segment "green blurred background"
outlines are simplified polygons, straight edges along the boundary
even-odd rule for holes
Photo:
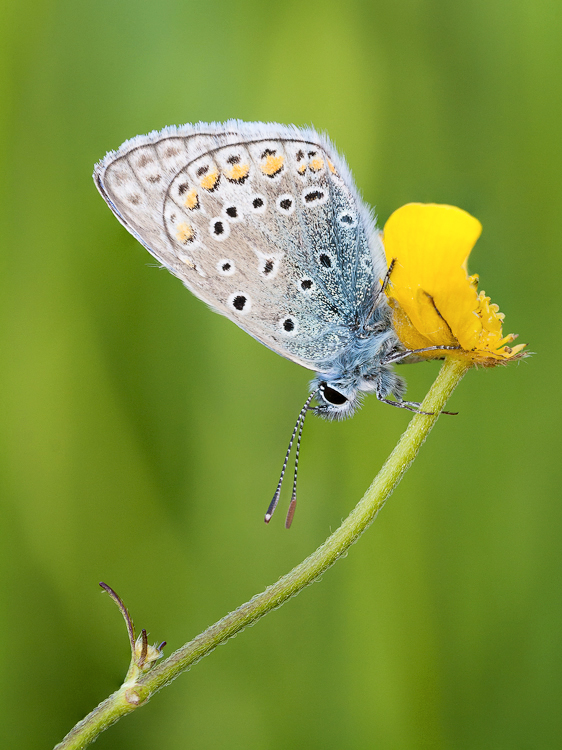
[[[51,747],[92,707],[119,686],[129,661],[126,633],[118,611],[97,585],[103,579],[118,591],[153,642],[167,639],[170,651],[274,580],[311,552],[355,505],[410,418],[369,398],[356,418],[340,425],[309,418],[303,441],[298,515],[289,534],[282,526],[287,497],[269,528],[262,520],[311,373],[276,356],[194,298],[117,223],[91,183],[92,164],[124,139],[170,124],[232,118],[312,124],[327,131],[346,155],[367,201],[375,205],[382,224],[396,207],[413,200],[455,203],[477,216],[485,227],[469,266],[506,315],[506,332],[518,331],[537,356],[513,367],[469,373],[450,402],[460,416],[441,419],[417,461],[367,535],[323,580],[203,661],[134,714],[102,734],[95,748],[144,749],[425,748],[556,748],[561,742],[561,660],[560,353],[548,343],[560,326],[562,166],[562,5],[546,0],[427,0],[217,1],[3,0],[0,25],[1,233],[0,631],[4,645],[0,678],[0,743],[9,749]],[[411,398],[421,400],[439,369],[437,362],[403,367]]]

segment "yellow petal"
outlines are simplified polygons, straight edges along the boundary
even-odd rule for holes
[[[502,337],[503,315],[484,293],[477,293],[478,277],[467,275],[467,259],[482,230],[480,222],[462,209],[446,205],[412,203],[401,207],[391,215],[384,228],[384,243],[388,263],[394,262],[387,293],[393,310],[393,323],[398,336],[407,349],[428,346],[460,345],[461,351],[453,352],[453,356],[465,355],[477,363],[488,364],[514,357],[523,347],[505,347],[514,337]],[[443,356],[446,352],[426,353],[428,357]]]
[[[407,350],[411,350],[427,348],[433,345],[433,342],[418,331],[413,325],[402,308],[395,299],[389,298],[389,303],[393,311],[393,327],[398,337]]]

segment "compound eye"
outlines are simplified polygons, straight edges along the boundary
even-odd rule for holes
[[[346,403],[349,400],[339,392],[323,383],[321,389],[323,397],[329,404],[340,406]]]

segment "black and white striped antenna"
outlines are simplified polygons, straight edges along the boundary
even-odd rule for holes
[[[286,528],[290,528],[296,508],[296,494],[298,465],[301,441],[305,418],[311,402],[317,393],[319,388],[309,395],[299,414],[289,443],[278,484],[272,500],[268,508],[264,518],[265,523],[269,523],[277,506],[279,499],[282,485],[289,458],[295,438],[297,437],[293,486],[293,490],[290,505],[285,524]]]

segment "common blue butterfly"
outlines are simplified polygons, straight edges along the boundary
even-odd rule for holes
[[[170,127],[128,140],[96,165],[93,176],[99,191],[119,221],[147,250],[194,294],[272,350],[316,373],[310,385],[310,394],[295,425],[279,484],[265,518],[268,522],[276,506],[291,447],[298,433],[293,494],[286,525],[290,525],[295,510],[298,451],[305,415],[316,397],[315,413],[330,420],[352,416],[364,393],[373,393],[383,402],[417,412],[419,403],[404,401],[405,382],[392,371],[391,363],[413,355],[401,346],[392,328],[390,310],[382,291],[387,269],[382,243],[372,211],[361,199],[349,169],[328,138],[309,128],[232,120],[223,124],[211,123]]]

